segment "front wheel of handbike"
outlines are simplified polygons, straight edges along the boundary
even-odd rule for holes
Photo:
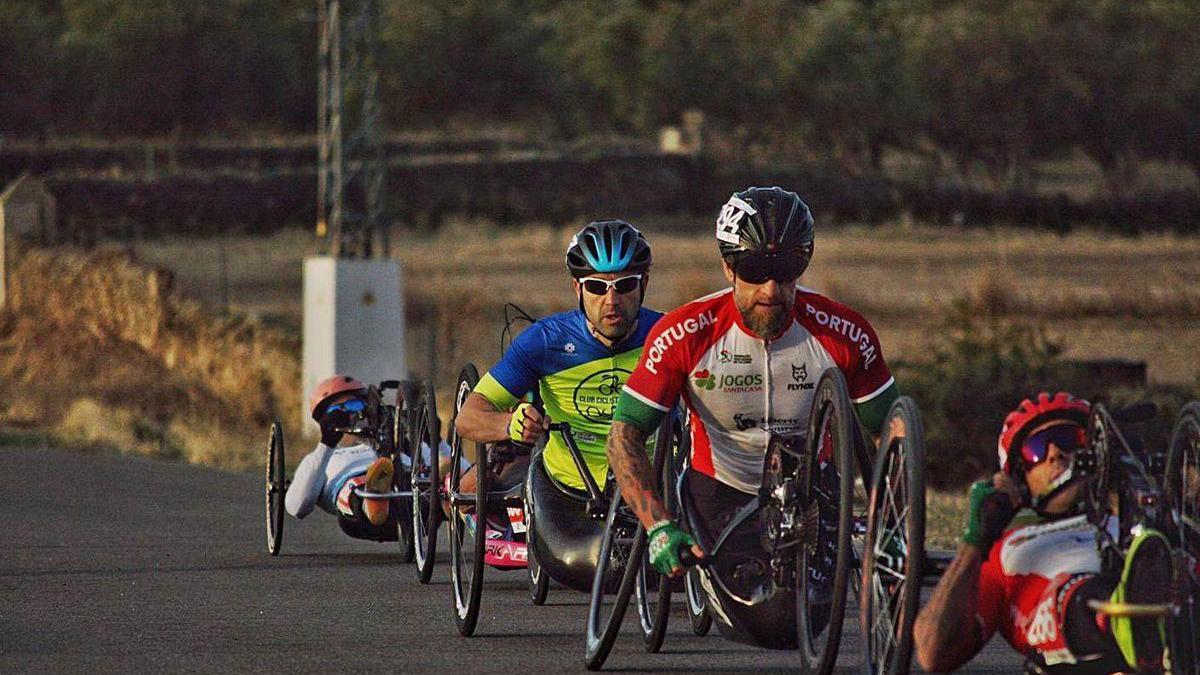
[[[860,625],[863,635],[864,671],[872,674],[903,675],[909,672],[913,642],[912,630],[920,597],[924,558],[925,503],[923,427],[917,406],[911,398],[905,396],[894,402],[885,420],[870,492],[870,502],[863,559],[860,606]]]
[[[587,620],[585,665],[588,670],[599,670],[603,665],[618,635],[634,586],[646,547],[646,536],[633,514],[621,501],[619,487],[613,493],[593,581]]]
[[[436,396],[432,383],[426,379],[422,384],[419,400],[409,435],[409,445],[412,455],[410,484],[412,492],[412,514],[415,565],[419,582],[426,585],[430,581],[436,556],[437,531],[442,517],[441,484],[438,460],[438,450],[440,443],[440,424],[436,410]]]
[[[797,641],[803,671],[825,675],[832,672],[836,662],[845,611],[852,554],[850,537],[853,518],[853,486],[857,469],[854,448],[854,419],[845,379],[839,369],[825,370],[817,386],[809,424],[805,455],[797,464],[796,481],[800,498],[800,516],[804,524],[797,549],[795,575]]]
[[[1200,633],[1200,400],[1185,405],[1172,431],[1169,447],[1165,482],[1176,531],[1171,542],[1179,557],[1180,583],[1179,611],[1171,617],[1168,628],[1174,672],[1183,675],[1200,675],[1200,644],[1196,638]]]
[[[475,489],[472,494],[461,494],[461,483],[469,463],[463,456],[468,443],[452,429],[452,447],[449,472],[450,476],[448,494],[450,501],[451,579],[456,625],[461,636],[471,636],[475,629],[480,609],[488,510],[487,495],[490,488],[490,473],[487,469],[486,447],[481,444],[474,444]],[[476,368],[468,363],[461,371],[456,388],[455,401],[455,419],[479,379]]]
[[[642,629],[645,649],[650,653],[658,653],[664,641],[669,619],[671,604],[672,579],[657,572],[649,562],[648,556],[643,556],[643,561],[638,571],[635,589],[639,621]],[[678,511],[671,497],[675,475],[674,467],[676,450],[682,443],[682,428],[676,422],[678,414],[672,413],[662,421],[657,434],[653,464],[654,475],[659,477],[659,497],[669,504],[669,511],[674,519],[678,517]]]

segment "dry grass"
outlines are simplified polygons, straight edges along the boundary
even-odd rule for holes
[[[0,323],[0,380],[12,386],[46,379],[74,384],[56,390],[73,434],[99,442],[198,461],[242,465],[257,463],[257,433],[266,417],[298,408],[298,348],[302,259],[315,249],[310,232],[290,229],[268,237],[233,236],[221,240],[167,239],[136,244],[135,258],[171,269],[174,288],[190,301],[165,300],[170,283],[152,273],[118,266],[126,281],[142,279],[143,295],[88,291],[103,284],[98,272],[67,261],[69,283],[46,284],[43,305],[63,308],[52,326],[9,317]],[[1153,381],[1189,385],[1200,375],[1200,332],[1192,327],[1200,312],[1200,240],[1160,234],[1127,240],[1091,232],[1060,236],[1017,230],[960,231],[898,226],[879,229],[851,227],[820,231],[816,257],[804,283],[858,308],[874,322],[891,359],[917,360],[926,352],[951,300],[966,297],[980,314],[1031,314],[1044,320],[1066,344],[1069,357],[1115,357],[1147,361]],[[471,360],[484,369],[498,358],[503,303],[515,302],[536,316],[575,306],[561,260],[573,226],[559,230],[541,225],[502,230],[487,222],[455,221],[435,234],[397,233],[392,244],[406,276],[410,373],[435,375],[444,420],[450,416],[448,393],[462,363]],[[667,309],[725,285],[708,232],[694,233],[679,218],[639,222],[655,245],[656,259],[647,305]],[[27,427],[40,409],[22,410],[16,402],[0,412],[8,429]],[[222,247],[231,317],[215,320],[211,312],[222,305]],[[111,419],[103,421],[87,401],[105,402]],[[128,396],[128,410],[112,402]],[[93,300],[78,308],[80,293]]]
[[[878,329],[890,357],[911,359],[923,355],[951,300],[967,296],[980,313],[1018,313],[1042,319],[1065,341],[1069,357],[1115,357],[1147,361],[1154,382],[1191,385],[1200,374],[1200,332],[1192,327],[1200,315],[1200,239],[1155,234],[1132,239],[1087,232],[1064,236],[1019,230],[956,230],[898,226],[890,228],[847,227],[819,232],[816,256],[804,283],[861,310]],[[561,258],[572,230],[537,225],[504,230],[484,221],[454,221],[434,235],[401,233],[392,241],[407,278],[412,373],[436,371],[439,386],[448,387],[463,359],[486,365],[497,359],[503,302],[515,302],[537,316],[574,306]],[[268,238],[234,237],[226,241],[232,307],[297,331],[300,324],[300,260],[314,250],[310,233],[293,229]],[[647,304],[667,309],[724,285],[709,233],[680,233],[680,220],[663,219],[640,222],[655,246],[656,261]],[[177,239],[137,244],[137,257],[173,268],[179,289],[212,305],[220,296],[216,242]]]

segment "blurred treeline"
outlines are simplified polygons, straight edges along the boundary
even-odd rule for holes
[[[1200,4],[1192,0],[662,0],[409,0],[382,4],[381,93],[390,129],[503,126],[565,140],[598,133],[646,135],[695,108],[705,114],[709,152],[765,161],[832,163],[849,173],[877,174],[889,150],[923,158],[950,172],[982,172],[999,187],[1028,189],[1034,163],[1081,150],[1101,168],[1111,194],[1121,194],[1136,178],[1138,164],[1147,158],[1182,162],[1200,173]],[[11,137],[306,134],[315,128],[317,0],[5,0],[0,5],[0,132]]]

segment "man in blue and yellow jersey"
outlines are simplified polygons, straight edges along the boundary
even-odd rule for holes
[[[619,219],[591,222],[572,238],[565,259],[579,308],[543,318],[521,333],[496,365],[484,375],[459,412],[456,422],[457,432],[466,439],[487,443],[509,440],[532,446],[544,436],[551,420],[568,422],[590,472],[599,486],[604,486],[608,467],[605,445],[614,407],[619,398],[623,384],[640,357],[645,337],[662,313],[642,308],[652,256],[647,239],[632,225]],[[533,469],[542,469],[562,491],[581,491],[585,485],[560,434],[552,433]],[[544,406],[545,414],[523,399],[536,387]],[[581,507],[566,517],[587,519]],[[464,490],[469,477],[464,475]]]

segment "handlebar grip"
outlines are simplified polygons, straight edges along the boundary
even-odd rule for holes
[[[691,549],[691,545],[684,544],[679,547],[678,554],[679,560],[685,567],[704,566],[707,564],[707,558],[702,558],[694,554]]]

